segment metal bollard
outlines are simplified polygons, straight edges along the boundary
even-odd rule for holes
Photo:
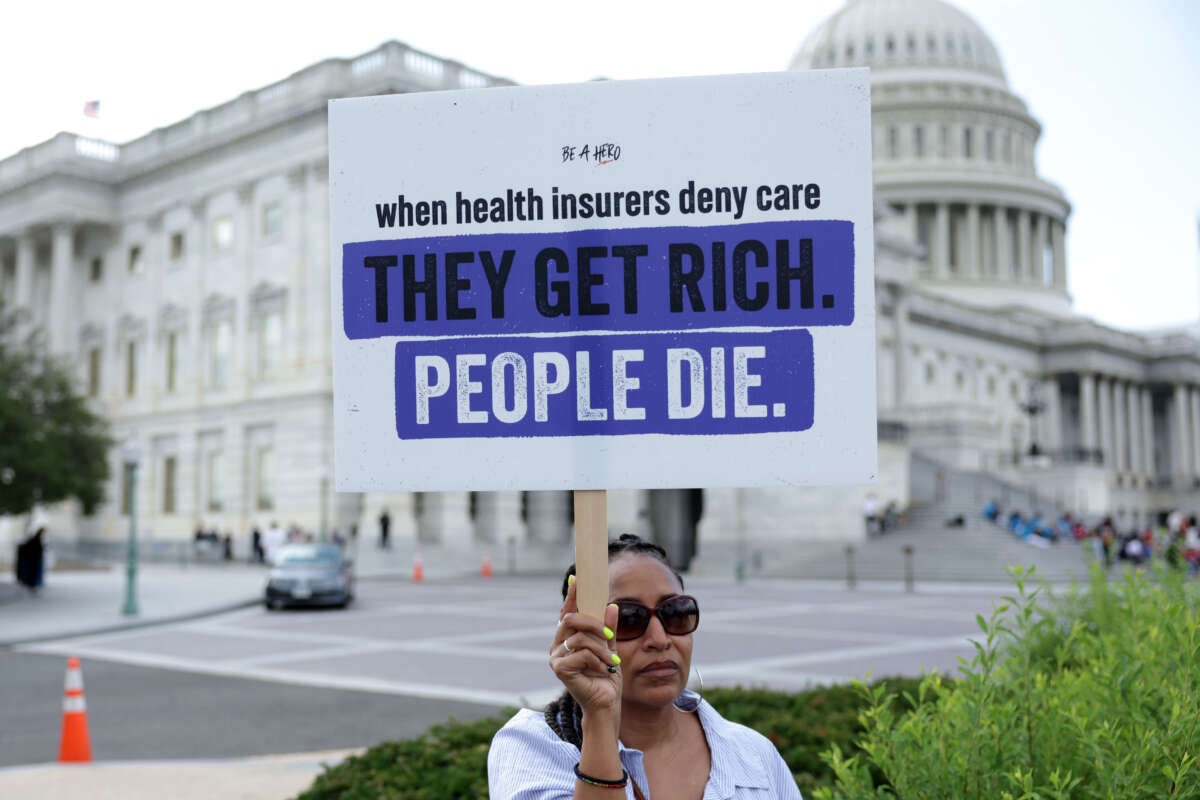
[[[510,536],[507,540],[507,571],[511,575],[516,573],[516,546],[517,542],[516,537]]]
[[[855,549],[852,545],[846,545],[845,549],[846,555],[846,580],[848,589],[853,590],[856,586],[856,577],[854,569],[854,564],[853,560]]]
[[[905,584],[905,591],[909,593],[914,592],[913,557],[914,549],[910,544],[903,547],[904,560]]]

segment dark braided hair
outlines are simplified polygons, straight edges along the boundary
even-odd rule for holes
[[[582,709],[569,692],[565,690],[559,697],[547,705],[544,714],[545,721],[552,731],[561,739],[582,749]],[[608,543],[608,559],[610,563],[617,557],[625,554],[651,557],[659,561],[668,568],[683,589],[683,578],[671,565],[666,552],[662,547],[632,534],[622,534],[619,538]],[[561,595],[565,600],[569,587],[569,578],[576,573],[576,566],[573,562],[567,569],[562,580]]]

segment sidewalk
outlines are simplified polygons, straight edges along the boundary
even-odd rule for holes
[[[306,789],[327,764],[336,764],[360,749],[221,760],[123,762],[103,762],[87,764],[46,764],[0,769],[0,797],[88,798],[92,800],[157,800],[168,797],[178,800],[207,800],[215,797],[245,800],[285,800]]]
[[[0,647],[141,626],[207,615],[261,602],[268,571],[267,566],[237,561],[186,565],[153,563],[139,565],[137,580],[138,617],[122,616],[125,588],[125,565],[82,571],[51,571],[37,596],[33,596],[6,578],[0,578]],[[485,556],[490,558],[495,575],[508,574],[510,554],[505,550],[490,552],[482,548],[458,549],[439,546],[424,546],[411,539],[395,542],[390,550],[379,550],[373,542],[362,542],[356,554],[352,545],[349,552],[358,580],[411,579],[415,557],[420,553],[425,580],[437,580],[478,574]],[[567,546],[539,547],[523,545],[511,554],[512,566],[525,574],[547,571],[556,574],[573,558]]]
[[[34,596],[10,583],[0,582],[0,647],[38,639],[50,639],[156,623],[207,614],[260,601],[266,576],[266,569],[245,564],[180,566],[151,564],[138,567],[137,596],[140,614],[135,617],[126,617],[121,614],[125,593],[125,573],[123,565],[98,570],[49,572],[38,595]]]

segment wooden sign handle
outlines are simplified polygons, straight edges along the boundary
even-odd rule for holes
[[[577,582],[577,604],[580,612],[597,619],[603,619],[609,591],[607,546],[608,542],[606,505],[606,490],[574,490],[575,554]]]

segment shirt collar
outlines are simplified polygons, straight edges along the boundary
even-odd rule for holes
[[[734,725],[723,718],[707,701],[701,700],[697,713],[707,738],[711,755],[711,763],[709,784],[719,798],[734,798],[735,787],[770,789],[770,784],[761,764],[746,751],[744,736],[740,736]]]

